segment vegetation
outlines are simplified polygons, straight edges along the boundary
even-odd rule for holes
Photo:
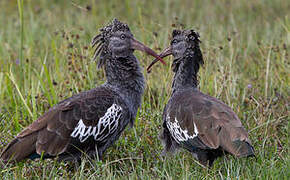
[[[227,0],[217,1],[204,0],[194,1],[189,0],[177,1],[170,0],[156,1],[151,0],[145,1],[77,1],[13,0],[11,1],[0,1],[0,128],[0,150],[19,132],[56,103],[79,92],[93,88],[105,81],[103,70],[96,70],[96,63],[91,60],[93,50],[90,46],[90,40],[98,33],[98,29],[109,22],[115,17],[128,23],[136,38],[159,52],[169,44],[171,32],[174,28],[193,28],[200,33],[202,42],[201,46],[206,63],[200,71],[200,90],[220,99],[233,108],[248,131],[256,152],[256,158],[238,159],[230,156],[218,159],[210,170],[201,167],[188,152],[182,151],[174,156],[161,156],[162,146],[158,136],[162,122],[161,116],[163,108],[169,97],[171,90],[172,73],[170,66],[172,58],[167,58],[167,66],[157,65],[149,75],[144,71],[147,81],[147,87],[134,128],[127,129],[116,144],[107,151],[103,161],[85,161],[78,168],[72,164],[60,163],[54,160],[27,161],[12,165],[0,165],[0,175],[1,179],[32,178],[50,179],[54,178],[99,179],[127,178],[200,179],[290,179],[289,142],[289,73],[289,60],[290,22],[289,18],[290,1],[283,0],[231,1]],[[152,61],[151,57],[135,52],[144,68]]]

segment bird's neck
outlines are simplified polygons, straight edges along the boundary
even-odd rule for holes
[[[137,110],[141,103],[141,99],[145,88],[145,80],[143,75],[142,70],[137,59],[134,55],[132,55],[126,58],[111,59],[106,61],[105,69],[106,77],[107,81],[106,84],[115,89],[132,105],[133,111],[137,111]]]
[[[199,59],[197,59],[201,57],[191,56],[193,57],[183,57],[183,59],[175,60],[179,62],[174,66],[177,66],[175,70],[175,73],[172,85],[172,94],[177,91],[180,90],[188,88],[197,88],[198,84],[198,80],[197,76],[199,69],[202,60]]]

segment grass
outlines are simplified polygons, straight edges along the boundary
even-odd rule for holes
[[[188,152],[182,151],[174,156],[161,157],[162,146],[158,138],[158,134],[161,127],[161,112],[169,97],[172,75],[170,65],[165,66],[157,65],[151,74],[146,74],[147,84],[142,106],[138,114],[134,128],[126,130],[117,143],[105,153],[104,161],[91,163],[85,159],[79,168],[73,168],[70,164],[60,163],[50,160],[33,162],[29,161],[7,166],[0,170],[0,178],[7,179],[39,178],[44,179],[60,178],[91,179],[128,179],[149,179],[153,178],[168,179],[289,179],[290,175],[289,146],[289,86],[289,46],[290,38],[289,1],[285,0],[228,1],[224,0],[218,2],[206,0],[194,1],[189,0],[177,1],[170,0],[158,1],[131,1],[127,0],[122,3],[111,1],[49,1],[41,0],[36,3],[31,0],[17,0],[12,1],[0,1],[0,133],[0,150],[20,131],[56,103],[76,93],[93,88],[105,81],[103,70],[97,70],[95,62],[91,62],[92,50],[89,46],[91,38],[96,34],[98,29],[116,17],[128,23],[136,38],[153,48],[158,52],[169,44],[171,32],[175,27],[195,28],[200,34],[202,42],[201,46],[206,63],[200,71],[200,90],[220,99],[233,108],[240,118],[244,126],[249,130],[249,134],[256,151],[257,159],[236,159],[230,156],[218,159],[211,170],[203,169]],[[149,65],[151,57],[135,52],[143,67]],[[166,62],[172,62],[169,57]]]

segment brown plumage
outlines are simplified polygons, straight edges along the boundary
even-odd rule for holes
[[[58,156],[59,160],[72,161],[80,161],[83,153],[92,158],[101,158],[106,149],[112,145],[119,137],[125,128],[129,123],[133,126],[137,111],[141,103],[141,99],[145,86],[145,81],[138,60],[133,54],[134,50],[140,50],[162,60],[153,50],[134,39],[133,35],[127,25],[115,19],[112,23],[100,30],[101,34],[96,36],[92,41],[92,45],[97,47],[93,58],[100,56],[98,67],[104,67],[107,81],[103,85],[88,91],[80,93],[59,103],[50,109],[42,116],[18,134],[15,138],[1,153],[0,158],[4,163],[11,162],[17,162],[27,158],[35,159],[41,157],[46,158],[50,158]]]
[[[254,155],[254,150],[248,137],[248,134],[237,115],[233,112],[231,108],[222,102],[215,98],[204,94],[197,89],[197,75],[200,65],[204,63],[199,46],[199,35],[192,30],[184,30],[186,31],[175,30],[173,33],[173,39],[171,42],[171,46],[161,53],[160,56],[163,57],[173,54],[174,59],[172,67],[175,74],[172,87],[172,94],[170,99],[164,110],[163,117],[163,130],[161,137],[165,143],[165,152],[174,150],[179,147],[189,150],[198,159],[201,164],[211,166],[213,162],[216,158],[225,154],[229,153],[237,157],[245,157]],[[155,63],[155,60],[147,69],[150,70],[151,66]]]
[[[61,102],[53,107],[42,116],[22,131],[16,137],[3,151],[0,158],[5,161],[20,161],[25,158],[32,158],[39,157],[43,152],[44,157],[51,157],[59,155],[59,159],[67,158],[79,148],[86,152],[93,151],[95,150],[95,142],[91,146],[87,146],[87,143],[77,143],[78,139],[70,136],[81,118],[86,126],[96,126],[102,116],[104,116],[108,108],[112,106],[113,103],[117,103],[123,108],[124,118],[131,119],[125,114],[129,114],[128,110],[121,97],[115,92],[105,87],[99,87],[89,91],[83,92]],[[80,156],[76,156],[76,160],[79,160]],[[120,125],[121,129],[125,128]],[[92,141],[90,138],[88,141]]]

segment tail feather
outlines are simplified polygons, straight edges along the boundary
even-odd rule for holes
[[[35,146],[37,138],[37,133],[33,133],[29,135],[22,138],[15,138],[3,151],[0,156],[0,160],[1,160],[5,163],[13,161],[18,162],[28,157],[35,152]]]
[[[255,156],[254,153],[254,149],[250,142],[249,138],[248,140],[248,135],[244,128],[234,128],[228,127],[223,129],[219,132],[220,142],[220,146],[222,149],[238,158],[241,157]]]
[[[254,149],[252,145],[245,141],[235,140],[237,141],[233,141],[232,144],[233,148],[235,152],[235,155],[238,157],[244,157],[255,156],[254,151]]]

